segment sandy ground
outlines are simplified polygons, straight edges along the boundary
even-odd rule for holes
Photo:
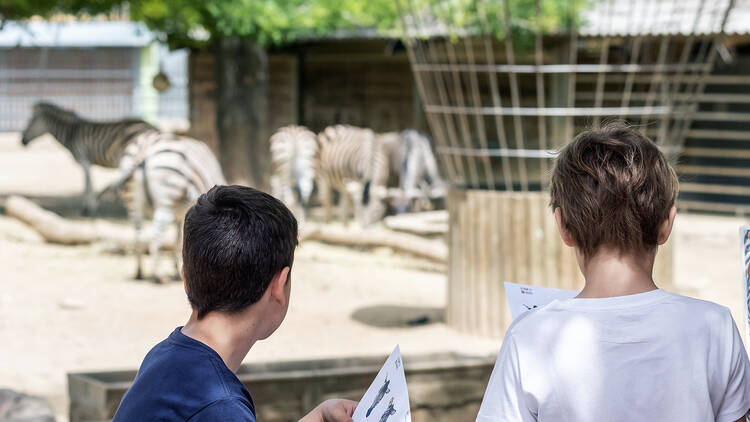
[[[106,245],[64,247],[44,243],[34,231],[0,213],[0,339],[0,386],[47,397],[54,403],[60,422],[67,419],[66,372],[136,368],[148,350],[186,320],[189,309],[180,283],[159,285],[131,280],[135,265],[132,257],[108,253]],[[278,332],[268,340],[255,344],[246,361],[285,360],[342,356],[387,354],[397,342],[406,354],[447,351],[484,355],[496,353],[501,340],[473,337],[455,332],[441,322],[446,280],[441,267],[386,250],[362,251],[307,242],[298,249],[293,277],[292,302],[288,317]],[[737,218],[699,215],[679,215],[676,230],[675,290],[730,306],[737,321],[742,321],[742,291],[737,227],[745,221]],[[21,193],[69,217],[75,217],[80,205],[82,173],[67,152],[50,139],[43,139],[23,150],[16,135],[0,135],[0,207],[8,193]],[[124,224],[121,207],[114,203],[104,205],[102,215]],[[95,185],[102,187],[113,177],[113,172],[98,168],[94,174]],[[426,314],[434,323],[411,328],[403,322]]]

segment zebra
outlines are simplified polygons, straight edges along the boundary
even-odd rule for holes
[[[216,185],[227,184],[218,161],[208,146],[199,140],[168,133],[149,132],[138,137],[127,147],[120,164],[120,177],[104,189],[98,196],[119,189],[131,220],[135,228],[134,246],[136,258],[136,279],[143,279],[141,238],[144,218],[149,211],[153,211],[153,232],[149,244],[149,254],[153,262],[152,278],[160,282],[164,280],[159,269],[160,256],[159,254],[166,228],[173,222],[177,226],[177,238],[172,256],[176,274],[179,278],[180,264],[181,224],[187,211],[200,195]]]
[[[418,203],[429,203],[432,198],[444,198],[446,191],[446,184],[440,175],[435,157],[432,151],[431,142],[427,136],[413,129],[407,129],[400,132],[389,132],[378,135],[382,141],[389,163],[389,186],[398,186],[396,197],[394,203],[397,213],[418,210]]]
[[[271,184],[272,194],[283,202],[294,212],[301,224],[303,224],[307,207],[314,188],[318,150],[318,141],[315,134],[304,126],[290,125],[279,128],[271,137],[269,142],[273,167],[273,173],[271,177]]]
[[[350,204],[354,205],[355,216],[362,226],[366,226],[378,220],[383,214],[385,210],[383,202],[386,196],[386,184],[388,173],[387,158],[381,141],[372,130],[348,125],[336,125],[328,127],[318,134],[319,149],[318,174],[317,180],[320,199],[325,209],[325,217],[328,222],[331,217],[331,188],[339,192],[339,208],[341,220],[348,223]]]
[[[91,165],[96,165],[112,168],[118,167],[123,154],[126,148],[136,137],[149,132],[158,132],[156,128],[143,120],[135,119],[126,119],[109,122],[94,122],[82,118],[73,112],[49,103],[39,102],[32,107],[32,116],[22,134],[21,143],[26,146],[35,139],[47,133],[51,134],[54,138],[68,150],[83,169],[84,175],[83,214],[90,215],[95,211],[97,204],[96,197],[93,190],[90,169]]]

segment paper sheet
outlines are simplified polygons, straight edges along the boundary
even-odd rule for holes
[[[411,418],[408,393],[402,359],[399,346],[397,345],[360,401],[353,415],[354,422],[411,422]]]
[[[505,281],[504,285],[509,306],[510,307],[511,315],[514,320],[523,313],[530,310],[542,307],[555,300],[563,300],[575,297],[579,292],[574,290],[570,290],[532,286],[506,282]]]
[[[740,229],[741,246],[742,266],[743,271],[742,280],[744,295],[744,312],[746,339],[745,343],[747,348],[750,347],[750,266],[750,226],[742,226]]]

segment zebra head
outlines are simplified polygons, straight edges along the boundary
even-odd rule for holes
[[[32,116],[22,134],[21,143],[26,146],[35,139],[45,134],[53,131],[52,124],[52,120],[69,120],[77,118],[74,113],[63,109],[49,103],[40,102],[34,105],[32,109]]]

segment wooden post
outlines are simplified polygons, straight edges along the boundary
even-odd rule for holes
[[[504,192],[480,190],[450,190],[448,197],[450,219],[449,241],[448,296],[446,310],[446,323],[461,332],[501,338],[511,322],[503,282],[507,281],[525,284],[566,289],[582,289],[583,278],[579,270],[573,249],[564,245],[559,237],[553,214],[549,208],[549,196],[547,192]],[[654,278],[658,285],[668,290],[672,284],[672,247],[670,242],[660,248],[654,271]]]

